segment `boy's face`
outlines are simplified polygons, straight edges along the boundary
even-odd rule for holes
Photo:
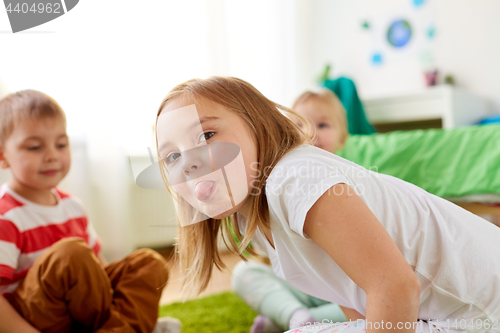
[[[70,155],[68,138],[66,132],[66,124],[64,119],[59,118],[29,119],[19,120],[10,136],[5,141],[3,147],[0,147],[0,161],[2,168],[10,168],[13,178],[13,185],[19,190],[49,190],[54,187],[65,177],[69,170],[70,164]]]
[[[312,99],[309,99],[304,102],[297,105],[294,110],[295,111],[310,121],[315,132],[316,136],[314,141],[314,145],[320,148],[333,153],[342,148],[344,144],[343,140],[341,138],[341,133],[338,128],[338,122],[336,122],[334,117],[333,112],[339,112],[342,110],[331,110],[332,107],[325,102]],[[303,126],[297,118],[295,121],[302,129]]]

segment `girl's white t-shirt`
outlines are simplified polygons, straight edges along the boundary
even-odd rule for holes
[[[496,328],[500,331],[500,228],[446,200],[433,195],[416,186],[394,177],[368,170],[333,154],[310,145],[301,145],[287,153],[273,169],[266,182],[265,188],[269,210],[274,249],[260,231],[256,232],[253,241],[266,250],[276,275],[307,294],[354,309],[365,316],[366,310],[366,293],[351,280],[327,253],[307,236],[303,230],[306,214],[315,202],[335,184],[344,183],[354,189],[386,229],[421,282],[419,320],[437,319],[445,327],[457,319],[489,321],[491,330],[496,319]],[[487,332],[485,328],[477,329],[468,327],[466,331]],[[244,230],[243,216],[238,213],[242,228]],[[335,210],[330,213],[335,217]]]

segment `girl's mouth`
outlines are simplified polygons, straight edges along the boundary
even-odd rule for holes
[[[213,193],[215,191],[216,185],[214,181],[200,181],[195,185],[194,190],[196,198],[200,201],[205,201],[209,199],[209,198]]]

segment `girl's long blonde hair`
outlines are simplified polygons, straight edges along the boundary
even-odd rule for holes
[[[218,235],[221,231],[223,240],[230,251],[237,254],[245,261],[244,250],[256,256],[249,244],[257,229],[264,230],[270,228],[268,207],[264,188],[266,179],[278,161],[291,149],[305,143],[311,144],[308,133],[304,133],[300,128],[281,112],[289,113],[302,120],[304,124],[308,124],[307,120],[291,110],[269,100],[250,84],[240,79],[231,77],[211,77],[207,79],[192,79],[174,87],[163,100],[157,112],[157,120],[164,107],[172,100],[179,97],[187,98],[196,104],[204,99],[216,103],[237,114],[248,124],[255,136],[257,146],[258,168],[258,177],[254,182],[251,194],[251,212],[246,224],[244,237],[242,237],[235,214],[222,220],[211,218],[202,222],[180,227],[176,247],[176,258],[180,266],[181,274],[184,278],[182,291],[185,296],[201,293],[207,286],[210,280],[214,264],[220,270],[226,267],[220,257],[217,244]],[[178,220],[189,218],[186,212],[189,208],[189,204],[169,186],[166,175],[166,167],[164,163],[159,163],[163,179],[178,206],[185,209],[178,209]],[[307,126],[307,132],[311,130]]]

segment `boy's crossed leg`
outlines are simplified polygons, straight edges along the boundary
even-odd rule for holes
[[[136,251],[126,257],[103,268],[95,255],[81,238],[67,238],[56,243],[37,259],[25,278],[9,298],[10,303],[25,319],[42,332],[68,332],[76,326],[85,327],[93,332],[103,333],[112,331],[129,332],[152,332],[158,318],[158,305],[162,290],[168,279],[168,270],[164,258],[152,250],[144,249]]]

